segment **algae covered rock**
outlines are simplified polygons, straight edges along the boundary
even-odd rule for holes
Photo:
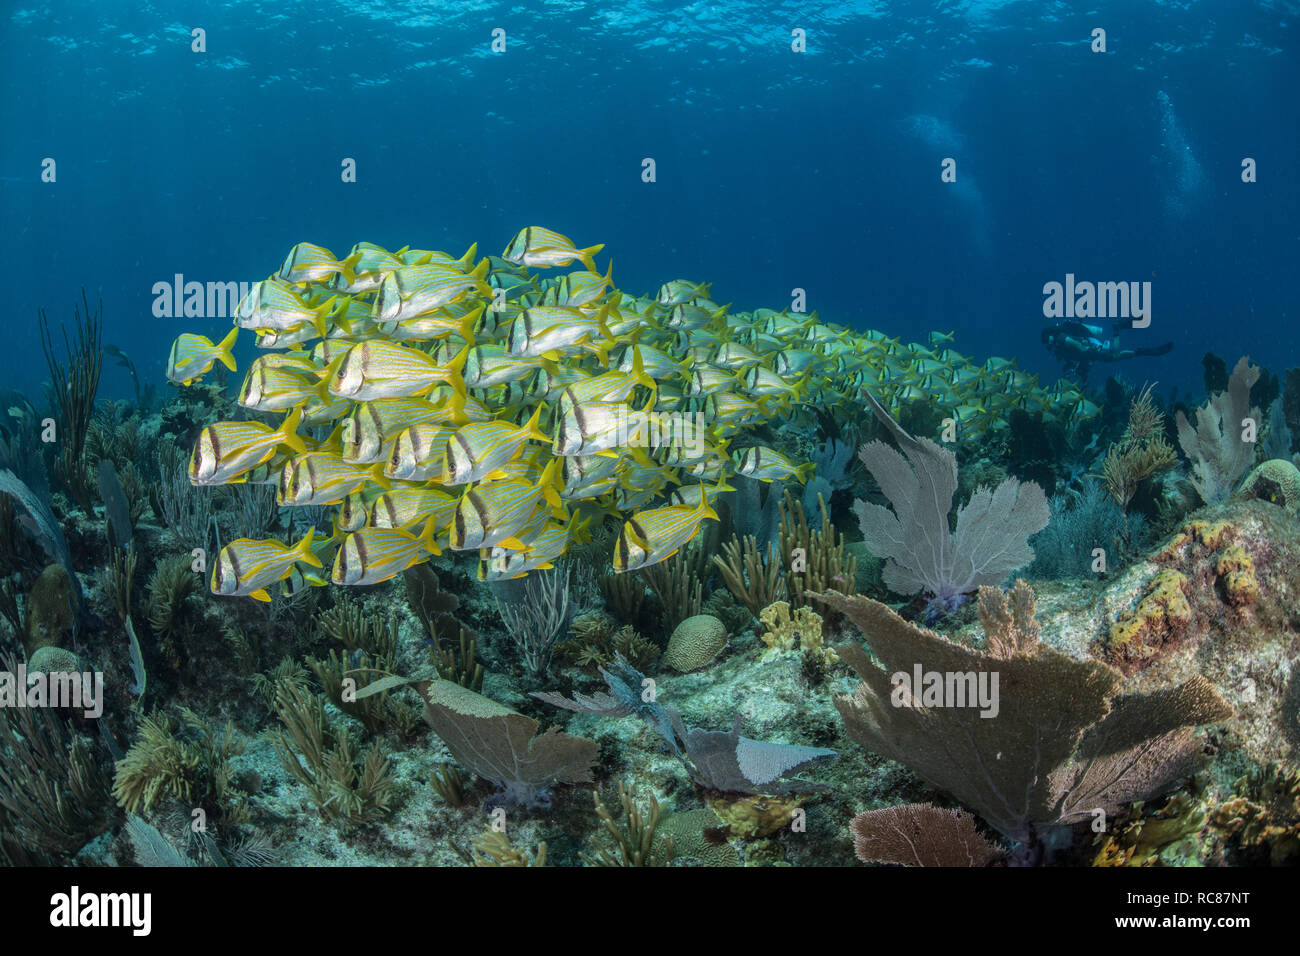
[[[51,564],[42,572],[33,585],[28,601],[24,640],[24,647],[29,658],[41,647],[58,647],[70,642],[75,628],[74,593],[73,584],[67,571],[60,564]]]
[[[701,668],[710,663],[725,646],[727,641],[727,629],[718,617],[702,614],[688,618],[680,623],[671,636],[663,658],[665,664],[682,673]]]

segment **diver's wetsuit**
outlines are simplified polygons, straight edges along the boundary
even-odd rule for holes
[[[1157,356],[1166,354],[1173,348],[1173,342],[1167,342],[1155,347],[1127,349],[1120,348],[1115,338],[1122,329],[1129,327],[1128,319],[1113,324],[1108,337],[1103,328],[1073,321],[1061,322],[1042,331],[1042,343],[1063,363],[1066,374],[1085,380],[1093,362],[1117,361],[1140,356]]]

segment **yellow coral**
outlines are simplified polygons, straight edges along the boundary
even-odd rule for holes
[[[840,660],[835,651],[823,645],[822,618],[809,607],[800,607],[795,610],[792,617],[789,602],[779,601],[770,605],[759,614],[759,620],[767,627],[761,638],[768,648],[762,655],[767,658],[782,652],[800,650],[823,670]]]
[[[1158,811],[1150,815],[1142,815],[1142,804],[1134,804],[1135,815],[1127,824],[1106,837],[1091,865],[1099,867],[1138,867],[1159,865],[1169,859],[1199,862],[1201,856],[1198,837],[1208,818],[1208,809],[1201,803],[1185,794],[1176,794]]]
[[[802,803],[803,797],[795,795],[775,796],[757,795],[733,796],[719,796],[708,803],[710,807],[722,822],[725,833],[731,839],[753,840],[772,835],[789,825]]]
[[[1179,557],[1180,549],[1199,543],[1203,545],[1212,553],[1232,540],[1235,535],[1235,529],[1229,521],[1212,522],[1198,519],[1186,523],[1180,531],[1155,558],[1155,560],[1173,560]]]
[[[1215,574],[1223,584],[1226,600],[1231,604],[1238,607],[1252,604],[1258,595],[1259,588],[1253,560],[1240,545],[1232,545],[1220,556],[1216,564]]]
[[[1137,661],[1150,656],[1158,646],[1182,633],[1192,621],[1192,611],[1186,595],[1188,584],[1186,576],[1179,571],[1167,569],[1157,574],[1146,594],[1132,611],[1128,612],[1110,628],[1108,644],[1112,653],[1125,661]]]

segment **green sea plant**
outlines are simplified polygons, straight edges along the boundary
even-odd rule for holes
[[[393,809],[396,782],[391,765],[377,741],[361,752],[346,728],[339,726],[326,715],[322,699],[287,681],[278,684],[275,708],[286,729],[276,734],[273,740],[277,754],[286,770],[308,790],[323,819],[335,823],[360,824],[387,814]]]
[[[187,554],[160,561],[147,586],[146,614],[151,627],[159,639],[158,646],[163,657],[174,670],[181,666],[181,646],[191,634],[194,625],[188,614],[189,599],[198,592],[202,580],[192,567],[191,559]]]
[[[848,594],[853,593],[857,567],[857,559],[847,553],[842,536],[838,535],[828,516],[825,500],[820,494],[817,499],[822,519],[821,526],[817,531],[810,528],[801,502],[794,500],[787,489],[784,495],[779,534],[779,552],[785,567],[785,584],[791,606],[800,607],[808,603],[805,595],[809,592],[833,590]]]
[[[684,620],[699,614],[703,591],[702,570],[706,565],[701,538],[697,538],[682,548],[672,558],[639,571],[646,584],[658,599],[664,631],[669,634]]]
[[[36,707],[0,707],[0,861],[12,865],[50,865],[67,862],[72,855],[110,825],[109,778],[96,747],[75,731],[63,717],[50,708]],[[14,662],[3,661],[3,670],[14,673]]]
[[[489,827],[474,841],[471,862],[474,867],[542,867],[546,865],[547,845],[544,841],[540,842],[531,857],[524,851],[513,846],[505,832]]]
[[[179,707],[179,720],[159,711],[141,718],[135,741],[116,767],[112,793],[118,804],[129,813],[139,814],[150,810],[165,796],[173,797],[191,808],[203,808],[210,823],[236,825],[247,821],[249,812],[248,795],[237,786],[230,760],[244,752],[245,744],[229,720],[217,731],[198,714],[186,707]]]
[[[485,672],[483,667],[477,660],[477,641],[463,627],[459,633],[458,644],[447,643],[444,647],[431,638],[429,652],[430,658],[440,678],[451,681],[476,692],[481,691]]]
[[[434,768],[431,778],[431,784],[440,797],[450,806],[460,808],[464,803],[464,791],[463,782],[456,767],[451,764],[440,764]]]
[[[372,733],[392,730],[402,735],[410,734],[419,724],[419,712],[405,700],[388,691],[357,698],[356,691],[379,677],[395,673],[398,668],[398,627],[395,619],[366,614],[359,603],[343,599],[318,618],[322,632],[343,645],[343,652],[333,648],[326,659],[310,659],[307,664],[315,674],[327,698],[343,712],[359,720]]]
[[[1131,402],[1127,428],[1121,439],[1110,445],[1100,465],[1100,478],[1107,491],[1122,510],[1121,540],[1125,551],[1131,549],[1132,535],[1128,521],[1128,508],[1142,483],[1172,469],[1177,464],[1177,454],[1164,437],[1164,416],[1152,399],[1153,385],[1147,385]]]
[[[102,364],[101,332],[102,326],[102,301],[93,313],[82,290],[84,312],[74,306],[75,337],[70,340],[66,328],[62,330],[66,362],[60,362],[56,357],[45,309],[38,310],[38,324],[43,349],[51,378],[51,398],[55,412],[57,441],[59,452],[54,469],[55,475],[68,493],[86,514],[93,514],[95,485],[92,466],[85,453],[87,432],[93,417],[97,390]]]

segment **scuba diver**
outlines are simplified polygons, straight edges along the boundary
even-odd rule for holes
[[[1155,347],[1126,349],[1120,347],[1116,337],[1122,329],[1130,327],[1130,320],[1126,319],[1113,324],[1108,336],[1103,328],[1076,321],[1065,321],[1044,329],[1041,336],[1042,342],[1062,363],[1066,374],[1085,382],[1092,363],[1118,361],[1141,356],[1158,356],[1167,354],[1174,345],[1171,341]]]

